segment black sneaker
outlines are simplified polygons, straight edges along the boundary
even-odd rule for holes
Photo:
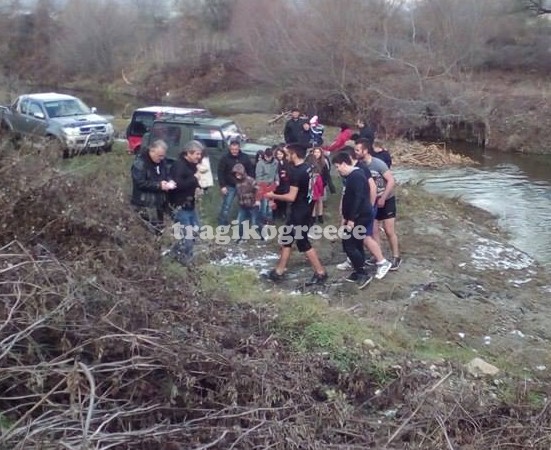
[[[314,273],[310,281],[305,283],[305,286],[311,286],[320,284],[320,285],[325,283],[326,280],[327,282],[328,277],[327,273],[320,274],[316,273]]]
[[[348,275],[345,279],[345,281],[352,282],[357,282],[359,275],[357,272],[352,272],[352,273]]]
[[[392,265],[391,266],[390,271],[397,271],[400,266],[402,262],[402,258],[400,257],[393,257],[391,261]]]
[[[276,269],[272,269],[264,276],[270,280],[274,282],[278,282],[283,280],[284,276],[284,274],[281,274],[277,273]]]
[[[357,283],[359,289],[362,289],[366,287],[373,280],[373,276],[369,274],[363,273],[359,273],[358,276],[356,283]]]

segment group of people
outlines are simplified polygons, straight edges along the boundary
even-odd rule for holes
[[[284,235],[279,236],[281,244],[280,257],[276,267],[267,274],[268,278],[276,282],[284,278],[293,245],[306,256],[314,272],[308,285],[324,283],[327,279],[327,273],[309,239],[308,230],[315,224],[324,224],[324,203],[329,193],[337,193],[330,174],[333,165],[342,180],[342,195],[339,208],[340,224],[344,229],[343,248],[348,260],[336,266],[339,270],[352,270],[345,280],[357,283],[360,288],[367,286],[373,277],[381,279],[391,270],[397,270],[401,261],[395,229],[396,203],[394,191],[395,181],[390,168],[392,161],[390,154],[374,138],[374,133],[362,119],[357,122],[358,133],[343,124],[340,134],[329,146],[323,147],[323,127],[315,116],[310,119],[301,118],[299,110],[294,110],[284,129],[285,143],[268,148],[259,155],[255,163],[241,151],[239,141],[230,142],[228,151],[218,162],[217,177],[221,198],[218,225],[230,225],[233,205],[237,199],[238,207],[239,240],[244,239],[243,228],[245,224],[259,230],[284,220]],[[159,234],[163,226],[163,217],[168,208],[172,213],[174,221],[184,227],[199,227],[201,223],[195,205],[198,195],[214,183],[203,145],[198,141],[190,141],[184,147],[179,158],[168,168],[164,161],[167,148],[163,141],[156,141],[137,155],[131,169],[133,184],[132,203],[147,225]],[[185,264],[193,259],[193,236],[187,236],[174,246],[179,260]],[[386,260],[381,249],[380,227],[384,230],[393,257]],[[366,257],[366,250],[370,253],[371,257]]]

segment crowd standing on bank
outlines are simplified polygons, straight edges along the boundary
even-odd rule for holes
[[[279,262],[266,276],[274,282],[283,281],[294,244],[300,253],[304,253],[313,270],[312,278],[306,285],[323,284],[328,280],[328,274],[309,238],[309,232],[314,224],[324,225],[327,196],[338,193],[331,172],[340,177],[342,186],[338,210],[329,213],[339,217],[338,224],[347,236],[342,241],[343,251],[347,257],[345,261],[336,265],[336,269],[350,271],[345,280],[356,283],[361,290],[375,278],[381,280],[390,271],[399,270],[401,259],[395,224],[397,213],[394,177],[391,170],[392,158],[365,119],[359,117],[354,130],[346,123],[341,123],[339,133],[329,145],[324,145],[324,126],[320,124],[318,116],[303,117],[298,109],[293,109],[283,131],[284,142],[265,149],[257,154],[254,162],[240,150],[240,141],[231,141],[227,151],[218,162],[217,179],[221,200],[217,225],[228,225],[234,220],[231,216],[235,202],[238,206],[239,243],[245,238],[243,231],[245,225],[260,232],[265,227],[284,223],[286,231],[280,238],[281,245]],[[162,141],[156,141],[136,155],[131,170],[133,185],[131,202],[138,215],[150,230],[157,234],[162,233],[166,212],[170,213],[174,221],[189,231],[169,250],[181,263],[190,264],[194,257],[193,249],[196,236],[191,230],[202,225],[195,204],[207,189],[213,188],[215,182],[206,151],[200,141],[191,141],[184,146],[178,159],[168,169],[165,160],[167,145]],[[382,229],[390,250],[389,260],[383,255]]]

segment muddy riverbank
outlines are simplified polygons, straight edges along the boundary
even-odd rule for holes
[[[374,280],[363,292],[344,280],[347,272],[339,271],[335,266],[346,258],[338,241],[319,240],[314,244],[330,274],[329,284],[318,292],[330,306],[350,311],[378,333],[375,339],[400,341],[400,346],[410,345],[414,354],[426,346],[439,348],[428,357],[447,357],[460,353],[462,359],[482,355],[504,371],[510,369],[546,377],[551,364],[551,333],[549,329],[551,306],[548,300],[551,289],[551,278],[548,272],[527,255],[507,243],[507,234],[498,228],[494,216],[460,201],[428,194],[418,186],[405,184],[398,189],[398,214],[397,227],[404,262],[397,272],[391,272],[382,281]],[[247,243],[231,249],[224,249],[215,265],[230,266],[234,265],[254,271],[267,288],[300,298],[304,294],[300,284],[310,277],[310,268],[299,254],[293,254],[286,281],[276,285],[262,281],[261,274],[275,264],[278,248],[275,241],[261,244]],[[328,210],[328,223],[336,222],[335,205],[336,199],[332,197]]]

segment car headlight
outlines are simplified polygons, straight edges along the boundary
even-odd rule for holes
[[[75,127],[64,127],[63,129],[63,133],[67,136],[70,137],[77,136],[81,133],[80,132],[79,128]]]

